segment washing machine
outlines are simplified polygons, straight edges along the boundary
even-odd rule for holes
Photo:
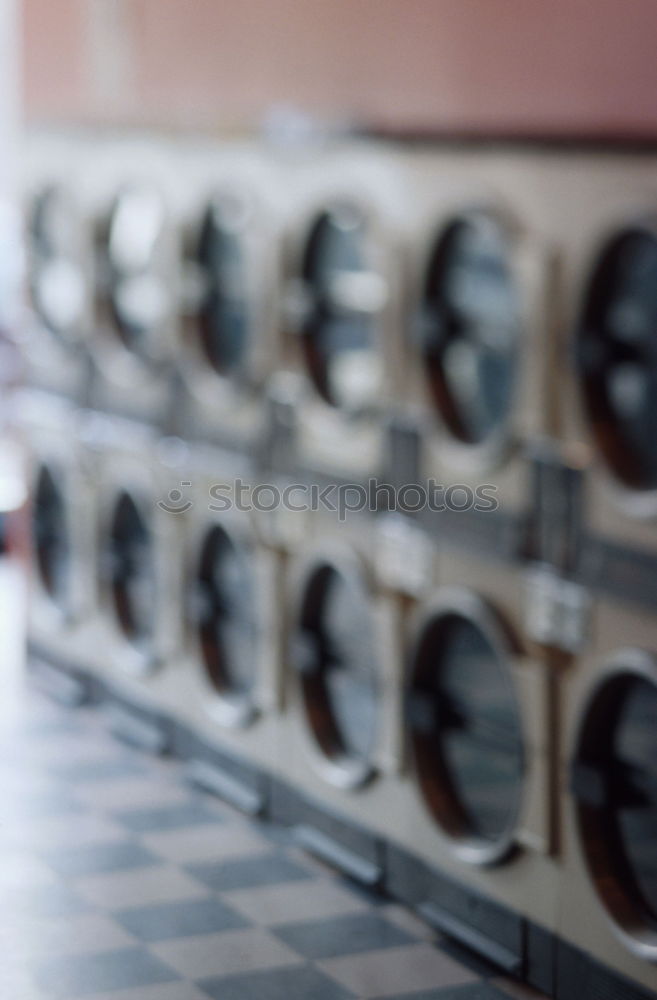
[[[551,432],[550,396],[553,368],[550,357],[554,318],[555,259],[551,236],[538,225],[535,161],[515,149],[456,149],[448,145],[407,154],[407,255],[410,263],[408,319],[404,330],[406,350],[404,355],[405,411],[418,430],[417,480],[438,484],[446,494],[449,531],[466,533],[479,525],[492,527],[493,542],[507,531],[514,535],[512,545],[518,546],[528,501],[526,489],[526,453],[534,438]],[[485,487],[498,516],[477,517],[471,501]],[[446,521],[432,517],[436,527]]]
[[[623,548],[633,550],[640,562],[639,550],[655,551],[655,462],[652,439],[652,385],[656,374],[649,331],[654,309],[649,291],[657,268],[657,241],[654,225],[657,192],[654,154],[624,151],[619,147],[605,150],[565,154],[545,166],[542,180],[543,225],[558,246],[558,392],[557,435],[566,447],[578,449],[586,469],[588,521],[591,535],[608,545],[614,558]],[[604,574],[610,580],[617,575],[611,560]]]
[[[95,336],[92,343],[93,379],[91,393],[93,406],[131,418],[148,420],[165,430],[169,428],[173,409],[174,375],[173,362],[176,346],[180,281],[180,250],[179,235],[168,209],[166,187],[158,183],[157,174],[133,180],[136,172],[128,164],[113,193],[111,203],[99,220],[97,234],[97,279],[95,302]]]
[[[374,543],[378,529],[367,513],[352,514],[343,522],[327,511],[313,511],[307,519],[303,538],[288,546],[283,656],[284,704],[272,798],[272,816],[292,828],[299,845],[368,887],[383,884],[383,839],[388,833],[391,816],[399,808],[398,791],[403,752],[402,688],[400,671],[404,599],[376,564]]]
[[[89,381],[89,344],[93,323],[92,304],[95,275],[93,248],[93,223],[72,187],[66,183],[41,176],[36,179],[27,195],[26,252],[26,308],[18,332],[26,382],[64,395],[80,404],[84,403]]]
[[[291,156],[288,169],[282,159],[277,164],[287,190],[286,213],[283,368],[298,375],[296,460],[301,468],[359,481],[381,473],[385,460],[386,441],[383,416],[396,390],[401,346],[400,337],[405,283],[400,223],[404,190],[393,154],[360,149],[357,144],[350,149],[328,149]]]
[[[200,144],[186,151],[178,201],[178,211],[183,234],[184,255],[182,265],[181,311],[176,350],[178,389],[176,400],[176,428],[182,436],[255,452],[263,423],[263,388],[267,378],[280,364],[278,345],[280,333],[280,212],[277,200],[277,179],[260,151],[244,146],[210,148]]]
[[[40,668],[40,676],[55,695],[74,702],[82,699],[84,691],[77,675],[86,668],[93,637],[95,610],[95,578],[93,562],[93,511],[96,497],[94,474],[80,437],[80,410],[64,398],[33,390],[23,390],[15,394],[13,424],[17,438],[26,456],[26,477],[29,495],[30,553],[29,562],[29,594],[27,628],[29,659]]]
[[[431,588],[408,624],[404,682],[407,749],[396,809],[387,816],[386,884],[391,894],[411,904],[435,928],[480,953],[496,965],[549,993],[553,990],[554,938],[559,910],[560,872],[557,835],[556,674],[550,651],[527,638],[524,607],[524,574],[514,567],[445,549],[438,551]]]
[[[562,797],[563,841],[559,933],[563,942],[558,969],[559,996],[647,996],[640,987],[657,992],[657,868],[655,846],[657,827],[656,759],[655,740],[657,713],[657,632],[655,614],[600,597],[592,605],[589,645],[568,671],[564,672],[561,697],[563,721],[560,758]]]
[[[113,416],[88,412],[83,434],[94,472],[97,501],[94,512],[94,568],[98,610],[94,626],[94,643],[89,652],[87,667],[103,700],[109,702],[112,725],[119,734],[154,750],[172,749],[173,733],[166,711],[165,690],[168,676],[181,650],[179,602],[183,551],[183,523],[187,512],[183,492],[189,475],[187,449],[179,439],[162,439],[155,428]]]
[[[281,572],[277,552],[260,543],[250,499],[255,481],[251,464],[247,457],[197,443],[193,448],[185,491],[191,507],[181,514],[177,502],[166,516],[182,524],[184,540],[175,606],[171,611],[178,617],[181,643],[174,667],[163,681],[162,690],[166,712],[177,724],[177,750],[188,762],[189,777],[196,783],[253,816],[268,810],[268,773],[275,755],[281,703],[280,658]]]
[[[26,138],[26,171],[31,189],[49,188],[62,177],[80,209],[84,231],[72,227],[70,210],[58,207],[61,200],[46,201],[40,226],[43,231],[34,259],[43,270],[38,294],[49,312],[51,325],[65,323],[70,337],[78,325],[72,322],[80,281],[72,266],[79,261],[89,270],[90,299],[87,335],[90,365],[83,378],[87,405],[132,418],[145,419],[164,427],[171,414],[173,385],[172,360],[176,345],[180,281],[180,244],[173,206],[181,181],[179,145],[157,134],[98,134],[81,127],[65,131],[31,128]]]

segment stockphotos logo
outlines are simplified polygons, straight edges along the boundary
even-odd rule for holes
[[[497,489],[493,484],[482,484],[474,487],[464,484],[442,485],[431,479],[425,484],[407,484],[397,487],[371,478],[366,485],[353,483],[327,485],[294,483],[284,486],[272,483],[255,484],[238,479],[231,483],[218,483],[210,485],[202,501],[212,513],[236,510],[243,512],[270,512],[279,510],[301,513],[327,511],[338,515],[339,520],[344,521],[350,513],[365,511],[416,513],[425,510],[433,512],[492,512],[498,510]],[[165,500],[158,500],[158,506],[169,514],[181,514],[190,510],[196,502],[191,481],[183,481],[178,488],[172,489]]]
[[[184,513],[193,507],[193,501],[183,491],[192,487],[191,481],[182,481],[179,488],[175,488],[169,491],[167,499],[158,501],[158,506],[167,513],[176,514]]]

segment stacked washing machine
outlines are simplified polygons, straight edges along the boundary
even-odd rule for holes
[[[578,984],[587,976],[584,955],[592,954],[604,965],[612,965],[629,980],[655,989],[657,948],[655,894],[657,815],[655,734],[656,728],[655,610],[656,574],[653,383],[657,369],[652,344],[654,307],[652,297],[657,277],[657,238],[653,220],[657,192],[651,159],[612,157],[594,171],[585,160],[580,169],[580,193],[569,217],[558,218],[564,235],[562,301],[572,363],[566,372],[560,438],[582,469],[571,491],[571,510],[578,506],[585,528],[578,551],[571,561],[573,579],[591,593],[591,607],[580,655],[565,671],[561,693],[562,890],[559,932],[571,947],[562,949],[563,974]],[[589,988],[593,996],[605,987],[595,975]]]
[[[657,542],[653,324],[657,316],[657,184],[651,152],[478,144],[410,146],[355,138],[286,146],[116,136],[103,140],[82,134],[34,136],[30,148],[28,317],[24,334],[27,383],[16,403],[16,421],[30,443],[33,542],[30,647],[52,692],[100,701],[115,732],[148,749],[185,757],[191,779],[245,811],[284,823],[303,847],[360,882],[404,900],[437,930],[554,997],[648,996],[657,989]]]

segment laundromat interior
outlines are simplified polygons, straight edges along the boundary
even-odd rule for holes
[[[657,1000],[657,6],[649,0],[0,0],[0,929],[0,1000]]]

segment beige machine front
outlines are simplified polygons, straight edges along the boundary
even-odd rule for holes
[[[508,511],[517,513],[527,504],[524,459],[531,439],[549,432],[549,401],[553,312],[554,248],[537,215],[540,199],[533,159],[519,154],[447,152],[421,152],[406,157],[407,232],[410,275],[407,318],[404,328],[404,373],[406,406],[424,429],[420,476],[444,485],[495,482],[500,500]]]
[[[95,555],[94,564],[98,593],[98,616],[95,639],[88,652],[88,668],[115,692],[153,711],[163,707],[161,688],[179,650],[180,638],[177,626],[179,603],[178,581],[182,562],[182,525],[179,518],[174,518],[161,506],[184,477],[184,457],[167,452],[166,444],[149,427],[99,415],[86,429],[86,443],[91,452],[96,474],[97,500],[94,512]]]
[[[81,404],[88,390],[89,370],[89,347],[93,329],[93,292],[96,275],[94,263],[94,221],[72,185],[58,177],[57,167],[48,159],[48,174],[35,168],[30,189],[27,194],[26,257],[26,301],[25,322],[20,332],[26,382],[63,395]]]
[[[391,840],[446,875],[550,929],[555,928],[560,880],[555,836],[553,735],[551,726],[553,669],[547,654],[527,639],[522,611],[524,581],[520,571],[441,551],[438,558],[439,571],[429,594],[411,623],[406,671],[408,757],[402,780],[401,807],[388,830]]]
[[[28,640],[45,660],[51,659],[66,667],[85,667],[93,631],[96,606],[93,566],[93,512],[96,500],[96,487],[92,469],[80,435],[80,411],[68,401],[43,393],[25,390],[16,397],[18,419],[16,429],[19,438],[26,446],[28,483],[30,491],[30,600],[28,620]]]
[[[281,274],[281,179],[274,167],[255,146],[215,147],[187,150],[183,158],[179,186],[176,192],[176,212],[182,231],[183,254],[178,331],[175,366],[179,380],[176,404],[176,427],[182,435],[251,449],[262,430],[265,380],[280,364]]]
[[[279,671],[279,622],[282,609],[278,555],[259,542],[245,494],[236,508],[237,484],[251,485],[253,476],[247,464],[215,448],[195,446],[186,465],[189,480],[182,497],[179,490],[164,517],[182,529],[181,565],[171,611],[179,629],[180,645],[175,665],[163,682],[162,695],[167,714],[187,726],[209,744],[225,750],[258,769],[270,769],[276,750],[276,737],[281,697]],[[185,511],[188,496],[192,506]]]
[[[285,162],[278,163],[285,185],[285,287],[284,291],[285,367],[299,374],[298,425],[298,462],[304,467],[349,477],[378,474],[384,459],[383,417],[386,405],[397,393],[404,286],[404,262],[401,253],[400,212],[405,194],[394,156],[338,147],[328,151],[322,160],[298,156],[286,173]]]
[[[403,755],[401,670],[404,608],[401,598],[387,589],[374,559],[375,526],[365,513],[353,514],[349,522],[340,524],[334,514],[314,513],[308,521],[303,537],[287,550],[285,633],[283,646],[284,712],[280,729],[276,768],[279,777],[317,807],[373,834],[381,832],[381,823],[388,827],[401,805],[399,778]]]
[[[590,644],[563,679],[562,699],[564,723],[561,753],[563,837],[563,887],[561,892],[559,930],[562,937],[618,972],[654,989],[657,984],[657,966],[655,830],[656,801],[655,792],[655,719],[657,708],[657,635],[654,612],[636,610],[600,600],[593,607]]]

